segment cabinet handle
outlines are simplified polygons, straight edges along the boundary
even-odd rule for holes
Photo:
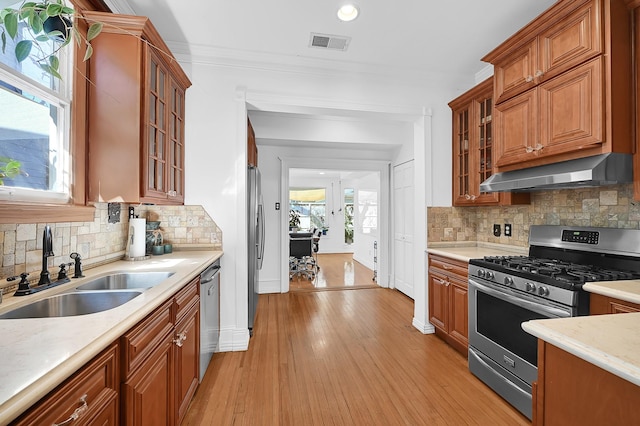
[[[446,286],[447,285],[445,281],[445,280],[438,278],[434,277],[434,280],[441,284]]]
[[[534,77],[530,75],[526,77],[525,80],[527,82],[532,82],[534,78]]]
[[[450,270],[453,268],[447,265],[443,264],[440,266],[444,267],[442,268],[446,270]]]
[[[69,418],[65,420],[60,423],[55,423],[51,426],[64,426],[70,424],[76,420],[85,412],[89,409],[88,404],[86,400],[87,398],[87,394],[84,394],[78,401],[83,404],[74,410],[74,411]]]
[[[538,77],[540,77],[544,75],[544,72],[541,70],[537,70],[534,76],[537,78]]]
[[[183,332],[176,336],[176,337],[173,341],[178,347],[182,347],[183,345],[183,340],[184,342],[187,338],[186,334],[187,333]]]
[[[170,190],[169,192],[168,190],[166,194],[169,196],[175,196],[177,195],[177,191],[173,190]]]
[[[473,201],[475,201],[476,197],[475,195],[469,195],[468,193],[466,194],[465,195],[465,199]]]

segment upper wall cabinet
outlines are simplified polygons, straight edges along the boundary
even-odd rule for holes
[[[494,95],[496,99],[495,148],[495,164],[499,172],[612,152],[632,153],[633,147],[632,132],[631,15],[623,0],[564,0],[559,2],[482,59],[494,65]]]
[[[493,79],[488,79],[463,94],[449,103],[452,110],[453,133],[453,206],[529,204],[529,193],[512,194],[508,193],[487,193],[479,191],[479,185],[493,174],[494,134]]]
[[[86,12],[87,20],[104,22],[103,32],[93,41],[94,53],[90,60],[89,126],[88,181],[89,200],[95,202],[116,202],[168,204],[182,204],[184,200],[184,154],[185,92],[191,83],[148,18],[95,12]]]

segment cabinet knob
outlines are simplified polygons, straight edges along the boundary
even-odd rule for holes
[[[527,146],[526,148],[525,146],[525,151],[528,153],[530,153],[534,151],[534,148],[529,146]]]
[[[534,77],[530,75],[526,77],[525,80],[527,82],[532,82],[534,78]]]
[[[536,145],[535,150],[538,151],[542,150],[545,147],[541,144],[539,143],[537,144]]]
[[[537,70],[534,76],[537,78],[538,77],[542,77],[540,76],[544,75],[544,72],[541,70]]]
[[[175,346],[181,347],[183,346],[183,342],[187,339],[186,333],[184,332],[182,332],[173,339],[173,343],[177,345]]]

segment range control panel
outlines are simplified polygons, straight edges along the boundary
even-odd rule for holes
[[[590,244],[594,245],[598,244],[599,238],[599,231],[590,231],[568,230],[563,230],[562,237],[562,241],[577,243]]]

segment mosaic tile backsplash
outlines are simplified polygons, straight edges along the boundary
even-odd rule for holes
[[[54,257],[49,259],[50,273],[58,272],[58,265],[71,262],[69,255],[73,252],[78,252],[81,256],[84,267],[88,268],[122,258],[125,252],[128,229],[128,204],[121,204],[120,223],[108,223],[108,203],[97,203],[93,222],[81,222],[51,223]],[[171,206],[141,205],[134,207],[136,214],[149,220],[159,221],[164,243],[171,243],[178,249],[182,246],[194,245],[211,247],[216,250],[222,250],[222,232],[201,206]],[[45,223],[37,224],[0,224],[0,288],[6,287],[9,292],[16,284],[7,282],[5,278],[25,272],[29,273],[29,281],[37,281],[42,267],[42,240]]]
[[[565,190],[531,192],[531,205],[500,207],[485,206],[481,207],[431,207],[427,209],[428,219],[427,242],[475,241],[486,242],[528,247],[529,226],[536,224],[586,226],[640,229],[640,202],[633,201],[633,184],[594,188],[585,188]],[[503,233],[499,238],[493,235],[493,224],[500,224],[503,231],[505,222],[513,225],[513,235],[506,238]]]

